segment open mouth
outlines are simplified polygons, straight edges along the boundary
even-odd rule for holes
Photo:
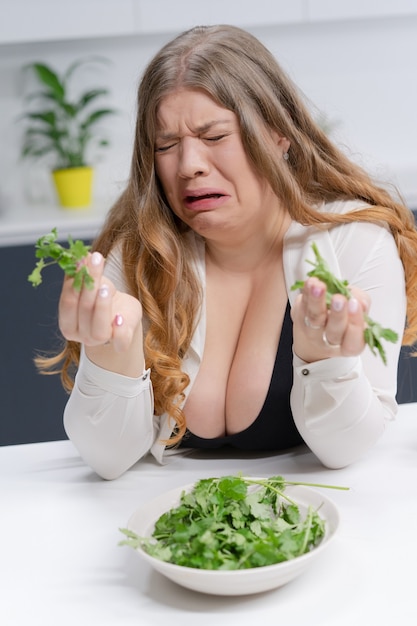
[[[220,194],[214,193],[212,194],[205,194],[196,196],[192,195],[190,195],[186,196],[186,200],[189,204],[190,203],[207,199],[215,199],[223,197],[223,194]]]

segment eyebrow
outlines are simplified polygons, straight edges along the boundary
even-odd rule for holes
[[[232,124],[234,120],[226,119],[222,119],[220,120],[213,120],[205,123],[195,128],[193,132],[198,135],[205,132],[209,130],[215,126],[223,124]],[[179,135],[177,133],[173,133],[160,131],[156,131],[156,139],[166,140],[170,140],[175,138]]]

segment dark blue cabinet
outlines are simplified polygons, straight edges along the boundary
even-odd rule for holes
[[[401,353],[398,370],[398,376],[397,399],[399,403],[417,402],[417,356],[413,357],[412,353],[417,351],[417,345],[412,348],[402,348]],[[413,209],[414,216],[417,224],[417,209]]]
[[[417,350],[417,347],[413,348],[402,348],[400,358],[398,370],[397,400],[400,404],[412,402],[417,402],[417,356],[412,356],[412,352]]]
[[[27,281],[27,276],[33,268],[35,261],[33,245],[0,248],[0,266],[2,270],[2,293],[0,311],[0,445],[14,444],[62,439],[66,438],[62,422],[63,411],[67,398],[57,375],[47,376],[39,374],[32,360],[37,353],[55,353],[61,345],[57,325],[57,308],[63,273],[55,265],[47,269],[45,282],[35,290]]]

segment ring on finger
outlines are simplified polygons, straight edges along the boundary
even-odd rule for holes
[[[332,348],[337,348],[341,347],[341,344],[337,344],[331,343],[328,339],[325,331],[323,331],[322,338],[323,341],[327,347]]]
[[[304,322],[305,326],[313,330],[321,330],[323,327],[323,325],[313,325],[309,317],[306,315],[304,318]]]

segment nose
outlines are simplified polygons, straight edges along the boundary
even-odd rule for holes
[[[206,153],[205,147],[197,137],[184,137],[181,142],[179,165],[179,176],[183,178],[191,179],[199,176],[203,176],[207,174],[209,170],[209,166]]]

